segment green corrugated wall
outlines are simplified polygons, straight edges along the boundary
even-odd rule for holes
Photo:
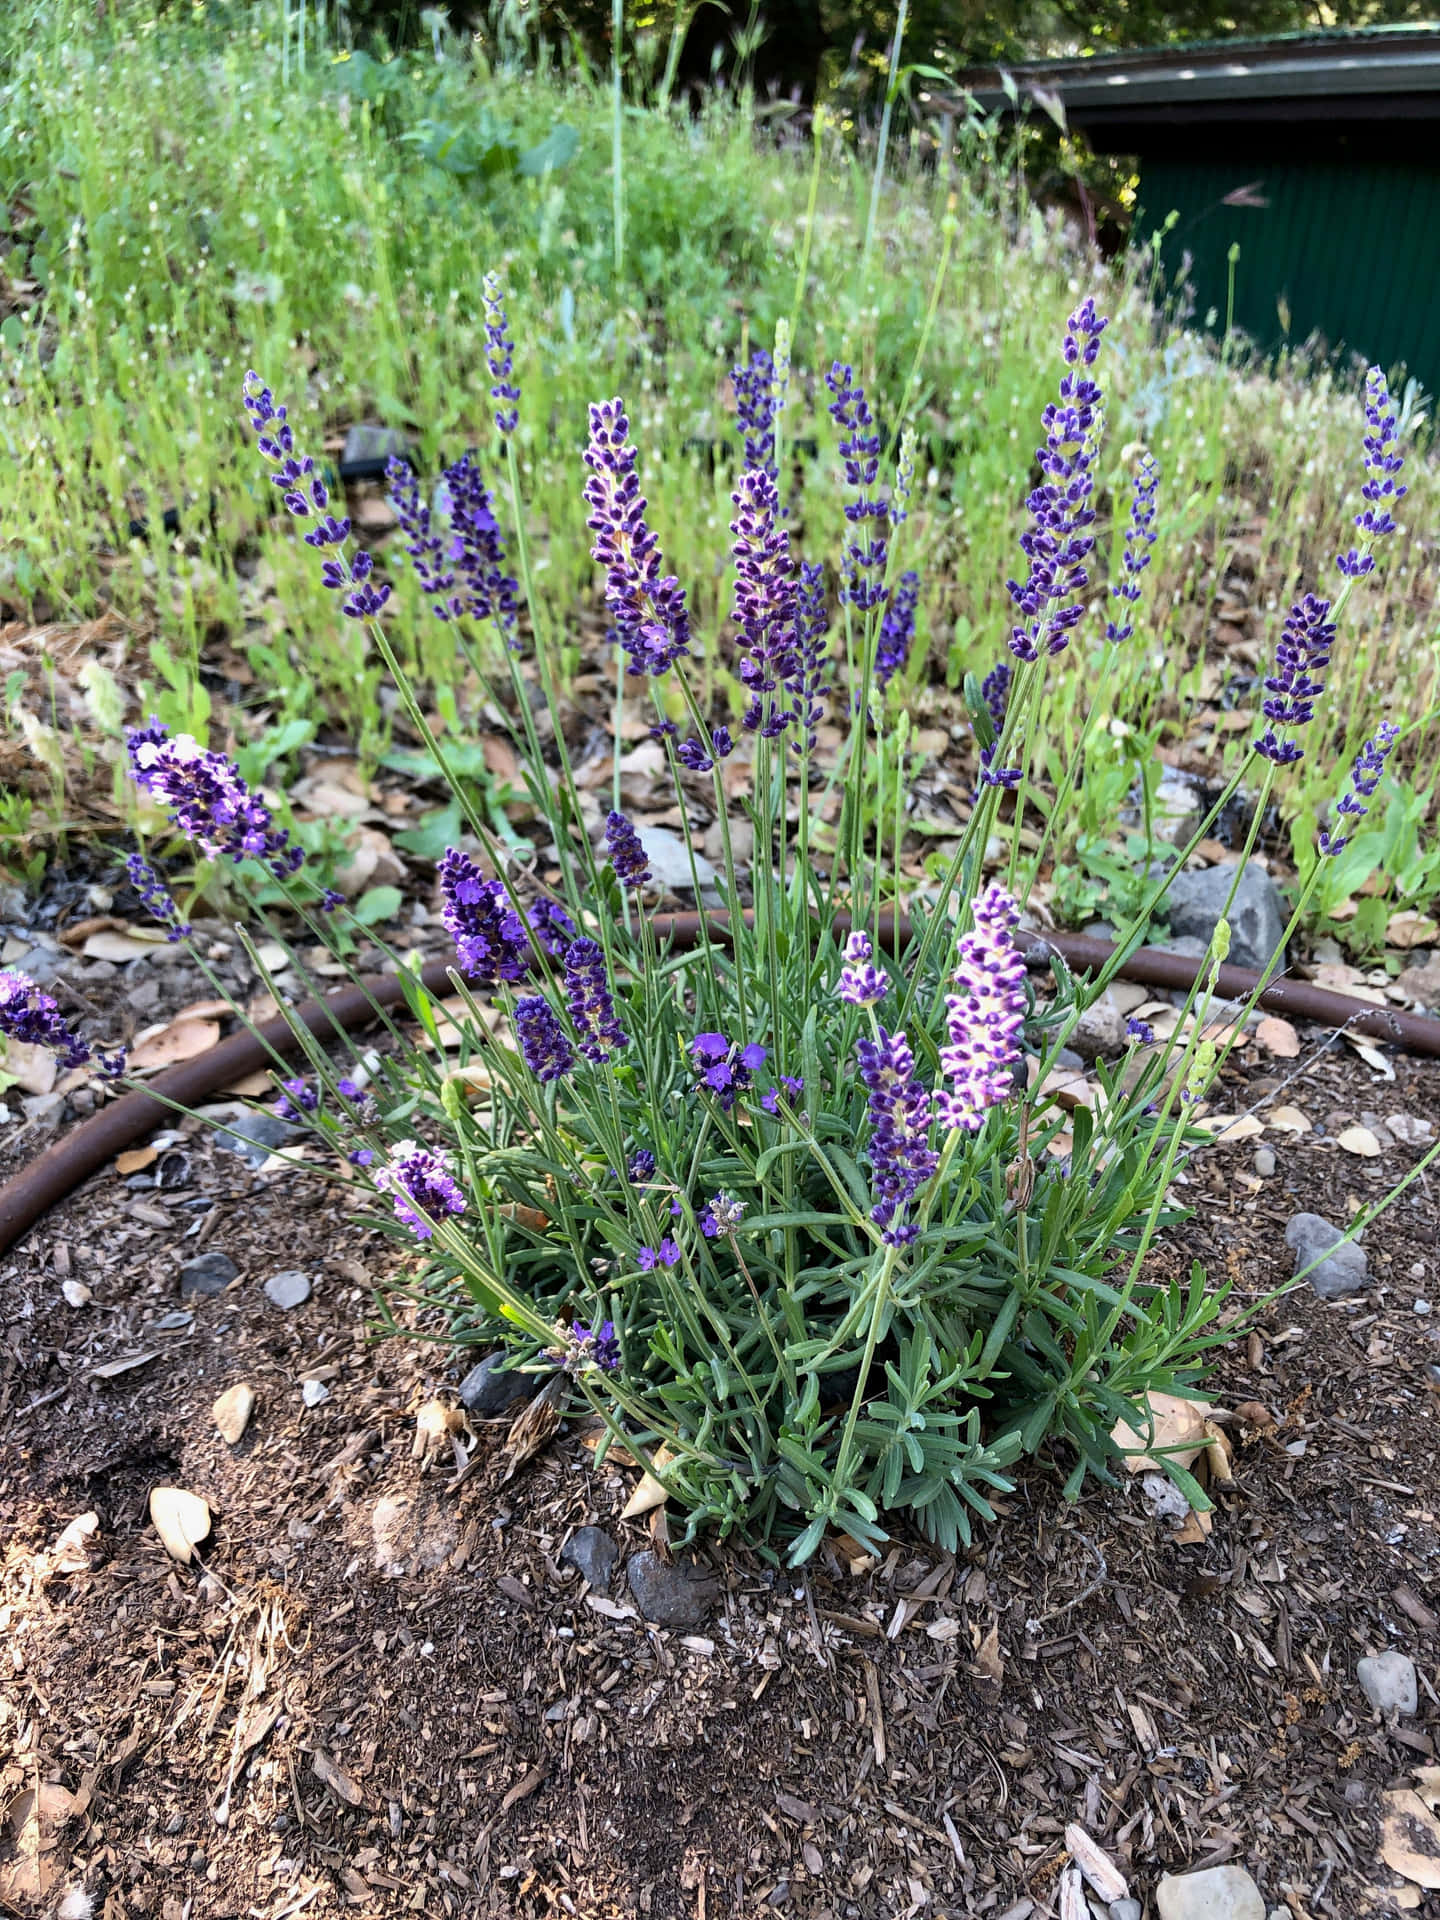
[[[1440,170],[1372,164],[1232,165],[1165,161],[1141,166],[1139,236],[1150,237],[1173,208],[1179,216],[1161,251],[1171,285],[1186,249],[1192,254],[1197,324],[1214,308],[1217,329],[1225,324],[1230,245],[1237,242],[1241,252],[1235,270],[1235,322],[1267,350],[1302,342],[1317,330],[1329,344],[1393,371],[1402,362],[1432,393],[1440,391]],[[1267,203],[1262,207],[1225,205],[1225,196],[1245,187]],[[1282,304],[1288,308],[1288,331],[1282,323]]]

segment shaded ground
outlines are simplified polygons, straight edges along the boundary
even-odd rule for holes
[[[394,1254],[310,1174],[252,1170],[196,1134],[180,1187],[136,1189],[110,1170],[58,1209],[0,1267],[0,1516],[3,1532],[3,1801],[48,1785],[53,1837],[37,1912],[80,1886],[106,1916],[397,1914],[718,1916],[778,1911],[833,1919],[1053,1913],[1066,1821],[1081,1819],[1146,1895],[1162,1870],[1235,1859],[1296,1919],[1389,1909],[1376,1849],[1376,1796],[1434,1760],[1440,1678],[1440,1299],[1434,1195],[1423,1179],[1368,1236],[1372,1291],[1336,1306],[1290,1295],[1221,1358],[1220,1403],[1265,1406],[1230,1425],[1237,1472],[1204,1545],[1175,1546],[1132,1482],[1066,1507],[1046,1470],[1028,1471],[1003,1520],[955,1564],[910,1540],[858,1573],[831,1547],[801,1580],[729,1549],[715,1554],[721,1599],[694,1631],[660,1630],[637,1617],[622,1570],[597,1594],[559,1556],[574,1527],[598,1522],[630,1553],[650,1544],[647,1522],[619,1522],[635,1474],[604,1468],[571,1430],[507,1481],[504,1421],[478,1428],[477,1467],[451,1492],[451,1463],[413,1457],[414,1412],[462,1370],[447,1347],[366,1336],[372,1286]],[[1370,1162],[1339,1151],[1334,1136],[1366,1110],[1440,1120],[1440,1069],[1397,1059],[1394,1084],[1310,1035],[1282,1095],[1313,1122],[1309,1135],[1265,1134],[1278,1166],[1263,1182],[1251,1171],[1256,1142],[1212,1151],[1189,1174],[1198,1219],[1164,1260],[1197,1258],[1253,1296],[1282,1278],[1284,1220],[1303,1205],[1342,1220],[1418,1157],[1397,1145]],[[203,1571],[169,1561],[146,1515],[150,1489],[167,1483],[203,1494],[217,1516]],[[1383,1728],[1354,1681],[1356,1659],[1391,1645],[1410,1653],[1421,1673],[1419,1716]],[[198,1249],[227,1252],[240,1271],[226,1293],[180,1304],[176,1271]],[[240,1380],[258,1396],[248,1433],[232,1450],[215,1431],[212,1400]],[[96,1513],[87,1571],[54,1571],[45,1557],[69,1521]],[[289,1312],[266,1301],[264,1280],[291,1267],[314,1278],[313,1297]],[[1254,1070],[1227,1105],[1273,1100],[1281,1074]],[[145,1352],[155,1357],[106,1379],[96,1368]],[[88,1306],[65,1304],[66,1278],[93,1290]],[[301,1400],[306,1377],[328,1389],[313,1409]]]

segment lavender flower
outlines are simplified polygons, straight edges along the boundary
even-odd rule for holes
[[[643,844],[630,821],[620,812],[612,810],[607,816],[605,832],[606,850],[617,879],[624,888],[637,891],[650,881],[651,873]]]
[[[561,1321],[556,1328],[562,1344],[553,1350],[563,1369],[574,1376],[593,1370],[618,1371],[621,1359],[619,1345],[613,1322],[606,1319],[595,1328],[576,1320],[572,1325]]]
[[[351,619],[375,618],[389,599],[390,587],[372,581],[373,555],[358,549],[347,565],[343,550],[351,532],[351,520],[328,513],[329,492],[310,455],[297,455],[285,406],[275,406],[272,391],[263,385],[258,374],[250,370],[244,377],[242,400],[256,434],[259,451],[272,465],[271,482],[281,493],[286,510],[297,519],[315,518],[317,524],[303,536],[305,543],[328,557],[321,564],[322,583],[333,592],[349,589],[341,609]]]
[[[823,701],[832,689],[824,681],[829,668],[828,651],[823,642],[830,626],[824,591],[822,565],[801,562],[796,595],[797,621],[793,671],[786,684],[793,703],[792,713],[806,750],[815,748],[816,729],[824,713]],[[802,740],[792,736],[792,749],[802,751]]]
[[[1085,564],[1092,549],[1095,438],[1102,390],[1089,376],[1107,321],[1097,315],[1093,299],[1087,297],[1070,317],[1062,350],[1067,369],[1060,382],[1058,403],[1048,404],[1041,419],[1047,439],[1036,455],[1045,478],[1027,499],[1032,524],[1019,542],[1030,563],[1025,584],[1007,580],[1007,588],[1022,620],[1011,630],[1010,649],[1017,659],[1033,663],[1044,649],[1053,655],[1063,651],[1084,610],[1081,596],[1090,579]]]
[[[652,1179],[656,1171],[657,1162],[654,1152],[646,1147],[638,1150],[632,1155],[627,1168],[627,1177],[631,1185],[642,1185]]]
[[[1020,1057],[1019,1039],[1024,1013],[1024,963],[1010,935],[1019,918],[1014,901],[994,883],[973,902],[974,926],[959,942],[956,993],[946,997],[949,1044],[940,1051],[940,1070],[954,1082],[954,1089],[936,1094],[936,1110],[942,1126],[978,1133],[988,1109],[1012,1092],[1012,1069]]]
[[[903,671],[908,661],[914,636],[919,594],[919,576],[913,569],[902,574],[892,601],[883,618],[877,643],[875,662],[876,679],[881,688],[886,687],[893,676]]]
[[[769,1051],[755,1042],[740,1047],[721,1032],[706,1032],[698,1035],[691,1043],[691,1052],[699,1080],[698,1089],[713,1094],[724,1112],[732,1110],[738,1096],[748,1089],[753,1074],[763,1066]]]
[[[767,739],[777,736],[791,720],[791,712],[772,698],[780,683],[792,679],[800,669],[796,650],[799,607],[788,533],[779,526],[779,499],[774,480],[764,471],[749,471],[742,475],[732,498],[737,517],[730,523],[737,580],[731,616],[739,628],[744,652],[737,671],[751,698],[743,726]]]
[[[574,1066],[574,1051],[553,1009],[542,996],[519,997],[515,1003],[514,1024],[522,1055],[528,1068],[541,1083],[549,1083],[564,1077]]]
[[[1277,765],[1293,764],[1303,758],[1303,749],[1291,738],[1282,739],[1275,729],[1303,727],[1313,716],[1315,699],[1324,691],[1324,681],[1316,677],[1328,667],[1337,627],[1328,619],[1332,603],[1309,593],[1291,605],[1276,651],[1275,672],[1262,683],[1270,697],[1263,702],[1262,711],[1269,724],[1254,750]]]
[[[1398,441],[1398,423],[1382,370],[1373,366],[1366,375],[1365,417],[1371,431],[1363,440],[1367,478],[1361,492],[1367,505],[1354,520],[1362,535],[1362,549],[1352,546],[1347,553],[1336,558],[1341,573],[1358,579],[1374,570],[1374,560],[1370,550],[1374,540],[1397,530],[1390,508],[1406,495],[1408,487],[1396,484],[1394,477],[1403,468],[1403,457],[1393,449]]]
[[[562,955],[565,947],[576,935],[576,928],[568,913],[554,901],[544,895],[534,901],[527,911],[526,918],[535,942],[547,956],[559,959]]]
[[[846,544],[846,578],[840,596],[862,614],[884,603],[887,594],[883,583],[888,553],[887,524],[889,505],[875,492],[878,476],[880,441],[863,387],[856,385],[852,366],[836,361],[825,378],[833,398],[828,410],[842,433],[840,445],[847,483],[858,496],[845,506],[845,515],[854,530]],[[866,536],[865,522],[874,520],[874,533]]]
[[[746,1212],[746,1203],[722,1191],[716,1194],[702,1211],[699,1218],[703,1234],[709,1238],[734,1238]]]
[[[89,1063],[93,1058],[107,1075],[118,1076],[124,1069],[125,1057],[122,1049],[111,1057],[96,1053],[87,1042],[70,1027],[59,1010],[57,1001],[24,975],[14,970],[0,971],[0,1036],[23,1044],[43,1047],[57,1055],[61,1069],[69,1070]]]
[[[760,1103],[763,1110],[772,1115],[778,1115],[780,1110],[780,1099],[782,1092],[792,1104],[798,1103],[803,1095],[805,1083],[803,1077],[780,1075],[776,1085],[769,1088],[762,1094]]]
[[[1106,625],[1106,640],[1118,644],[1128,640],[1134,632],[1128,612],[1140,599],[1139,577],[1149,565],[1152,557],[1149,549],[1155,542],[1156,497],[1159,481],[1159,466],[1147,451],[1142,455],[1132,483],[1131,517],[1127,530],[1122,564],[1125,578],[1111,586],[1112,599],[1126,601],[1127,608],[1122,625],[1112,618]]]
[[[504,883],[486,879],[474,861],[461,850],[448,848],[438,864],[443,923],[454,941],[460,968],[466,975],[484,985],[524,978],[532,953],[525,924],[516,911]]]
[[[775,422],[778,411],[775,380],[775,363],[767,350],[752,348],[748,366],[735,365],[730,373],[736,400],[737,418],[743,441],[743,466],[747,472],[762,471],[773,481],[778,481]]]
[[[909,1202],[935,1171],[938,1157],[930,1147],[931,1096],[915,1078],[915,1062],[905,1034],[890,1034],[881,1027],[875,1040],[862,1037],[856,1042],[860,1076],[868,1091],[868,1115],[872,1130],[869,1151],[875,1203],[870,1214],[889,1246],[903,1246],[918,1237],[919,1226],[905,1218]]]
[[[845,965],[840,974],[837,992],[841,1000],[857,1008],[876,1004],[884,998],[889,989],[889,982],[885,973],[871,964],[873,951],[869,936],[858,929],[848,936],[844,950]]]
[[[715,763],[713,757],[706,751],[702,742],[698,738],[691,736],[680,742],[675,749],[677,760],[687,769],[698,774],[702,774],[711,771]]]
[[[590,406],[590,439],[583,458],[591,476],[584,487],[584,499],[590,510],[587,525],[596,537],[591,556],[606,569],[606,606],[614,623],[610,636],[630,656],[629,673],[659,675],[690,650],[690,620],[684,592],[674,576],[662,576],[659,546],[645,519],[646,501],[639,491],[635,450],[629,442],[629,423],[620,399]]]
[[[494,414],[497,431],[503,436],[513,433],[518,422],[518,402],[521,391],[512,383],[513,347],[499,276],[489,271],[482,282],[482,298],[486,321],[486,359],[492,382],[489,395],[497,403]]]
[[[223,755],[202,749],[190,735],[171,736],[153,716],[147,727],[131,730],[126,743],[134,782],[167,811],[170,824],[192,842],[206,858],[239,862],[248,857],[263,861],[277,878],[286,878],[304,862],[303,849],[290,843],[288,833],[273,826],[269,809],[249,790],[236,765]]]
[[[274,1102],[274,1111],[282,1118],[300,1118],[302,1114],[316,1112],[320,1103],[318,1093],[310,1087],[304,1078],[299,1076],[283,1081],[281,1089]]]
[[[722,724],[711,729],[711,743],[717,759],[727,759],[733,751],[734,742],[729,729]]]
[[[1398,725],[1383,721],[1375,736],[1364,744],[1352,766],[1349,789],[1337,803],[1336,811],[1348,826],[1349,821],[1363,818],[1370,810],[1361,802],[1374,797],[1389,754],[1400,732]],[[1349,843],[1349,832],[1334,835],[1323,829],[1319,836],[1319,850],[1322,856],[1337,856]]]
[[[1132,1015],[1126,1021],[1126,1037],[1137,1044],[1149,1046],[1155,1042],[1155,1030],[1149,1022]]]
[[[432,1237],[432,1222],[465,1212],[465,1198],[449,1172],[449,1156],[413,1141],[397,1143],[390,1166],[376,1175],[376,1185],[392,1193],[395,1216],[422,1241]]]
[[[616,1015],[601,947],[590,938],[582,937],[569,944],[564,957],[564,988],[572,1020],[580,1039],[579,1051],[586,1059],[598,1064],[608,1060],[611,1052],[629,1045],[629,1037],[620,1026]]]
[[[386,477],[391,489],[390,503],[405,537],[406,548],[422,591],[430,601],[432,612],[440,621],[448,621],[461,611],[457,596],[452,598],[456,575],[443,564],[445,538],[433,528],[431,509],[422,497],[418,480],[407,462],[393,455],[387,464]]]
[[[1022,778],[1022,769],[996,767],[995,762],[1004,726],[1013,673],[1008,661],[1001,660],[987,675],[981,686],[981,695],[991,720],[995,737],[989,744],[981,748],[979,778],[981,784],[1013,790]]]
[[[667,1237],[662,1239],[658,1247],[640,1246],[636,1253],[636,1265],[643,1272],[653,1271],[657,1266],[674,1267],[681,1258],[680,1248],[673,1238]]]
[[[156,920],[167,927],[167,940],[173,943],[189,936],[192,931],[190,924],[182,921],[177,905],[160,875],[139,853],[131,853],[126,862],[126,873],[142,903]]]
[[[504,571],[504,547],[489,488],[484,484],[477,464],[467,454],[444,472],[443,488],[451,529],[448,557],[460,589],[451,602],[452,612],[479,621],[493,618],[512,651],[516,648],[515,631],[518,616],[517,581]]]

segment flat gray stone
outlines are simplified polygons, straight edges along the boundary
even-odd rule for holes
[[[409,451],[409,440],[404,432],[373,423],[356,423],[348,429],[341,457],[341,465],[347,468],[394,457],[407,458]]]
[[[1159,1920],[1266,1920],[1266,1907],[1257,1885],[1249,1873],[1237,1866],[1229,1864],[1193,1873],[1162,1877],[1156,1889],[1156,1902]]]
[[[1323,1300],[1338,1299],[1363,1291],[1368,1282],[1368,1261],[1364,1250],[1353,1240],[1341,1246],[1342,1232],[1318,1215],[1306,1212],[1293,1216],[1286,1227],[1285,1239],[1294,1256],[1296,1275],[1311,1267],[1306,1277],[1314,1293]]]
[[[237,1276],[239,1270],[234,1261],[220,1251],[202,1254],[179,1268],[180,1295],[182,1299],[213,1296],[223,1292]]]
[[[273,1151],[291,1139],[296,1129],[277,1115],[261,1113],[248,1113],[231,1125],[217,1132],[214,1143],[219,1150],[239,1155],[253,1167],[260,1167]]]
[[[1275,1175],[1277,1162],[1275,1152],[1266,1145],[1256,1149],[1253,1159],[1254,1168],[1257,1175],[1267,1180]]]
[[[660,1625],[675,1627],[695,1627],[703,1621],[719,1596],[719,1583],[695,1564],[677,1561],[666,1565],[652,1550],[647,1549],[631,1556],[626,1569],[629,1586],[641,1613],[648,1619]]]
[[[270,1277],[264,1284],[264,1293],[273,1305],[283,1310],[290,1310],[304,1304],[310,1297],[312,1290],[311,1278],[301,1270],[283,1270]]]
[[[465,1411],[483,1417],[495,1417],[504,1413],[519,1400],[529,1397],[534,1388],[530,1377],[503,1370],[505,1355],[500,1351],[485,1357],[469,1371],[459,1385],[458,1396]]]
[[[1109,1903],[1109,1920],[1142,1920],[1143,1910],[1140,1902],[1134,1898],[1126,1897]]]
[[[1265,969],[1280,950],[1287,917],[1278,887],[1265,870],[1252,860],[1245,867],[1228,915],[1231,933],[1228,963],[1259,971]],[[1235,867],[1224,865],[1198,871],[1183,871],[1174,877],[1159,909],[1167,918],[1172,936],[1197,938],[1209,942],[1220,919],[1235,876]],[[1176,950],[1172,940],[1166,943],[1172,951]]]
[[[576,1567],[591,1586],[602,1591],[608,1589],[619,1554],[618,1546],[608,1533],[596,1526],[583,1526],[574,1532],[561,1550],[560,1560]]]
[[[696,846],[694,857],[694,869],[692,874],[691,859],[682,836],[666,828],[636,822],[635,830],[644,849],[651,872],[653,884],[666,890],[694,892],[696,877],[702,889],[716,880],[716,869]]]
[[[1094,1000],[1081,1015],[1070,1037],[1070,1047],[1087,1063],[1099,1058],[1116,1055],[1123,1051],[1126,1043],[1127,1016],[1108,989]]]
[[[1157,840],[1179,847],[1188,842],[1201,821],[1203,806],[1202,794],[1197,782],[1181,771],[1167,768],[1162,775],[1155,793],[1152,805],[1153,830]]]
[[[1383,1715],[1396,1711],[1403,1716],[1414,1716],[1418,1710],[1418,1689],[1416,1668],[1412,1660],[1399,1651],[1390,1650],[1381,1654],[1360,1659],[1356,1667],[1356,1677],[1372,1707]]]

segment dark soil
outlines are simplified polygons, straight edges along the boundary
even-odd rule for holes
[[[374,1335],[373,1286],[394,1274],[395,1249],[303,1168],[255,1173],[196,1132],[178,1186],[132,1189],[112,1168],[58,1208],[0,1266],[6,1346],[0,1360],[0,1803],[55,1785],[49,1849],[27,1867],[6,1829],[0,1866],[19,1909],[47,1913],[78,1887],[107,1918],[319,1914],[709,1917],[785,1912],[820,1920],[1053,1914],[1068,1821],[1081,1820],[1149,1902],[1162,1872],[1235,1860],[1293,1920],[1391,1911],[1398,1880],[1377,1859],[1377,1797],[1434,1760],[1440,1717],[1440,1276],[1434,1187],[1423,1177],[1367,1235],[1372,1290],[1330,1307],[1304,1289],[1277,1302],[1220,1356],[1214,1388],[1236,1456],[1208,1541],[1177,1546],[1134,1480],[1063,1503],[1057,1473],[1037,1463],[958,1565],[909,1537],[868,1566],[831,1542],[803,1577],[728,1547],[711,1552],[720,1597],[696,1630],[661,1630],[637,1616],[622,1568],[607,1593],[590,1592],[560,1552],[575,1527],[602,1525],[628,1554],[653,1545],[649,1521],[619,1521],[636,1474],[595,1460],[572,1427],[511,1473],[505,1419],[479,1426],[474,1465],[456,1489],[452,1455],[415,1456],[416,1409],[452,1389],[468,1361],[445,1345]],[[1197,1258],[1248,1302],[1286,1277],[1285,1220],[1304,1207],[1341,1221],[1404,1174],[1419,1148],[1359,1160],[1335,1136],[1369,1109],[1440,1121],[1440,1067],[1396,1059],[1394,1084],[1310,1034],[1302,1060],[1237,1073],[1225,1106],[1298,1105],[1314,1130],[1263,1136],[1278,1158],[1273,1178],[1254,1176],[1255,1141],[1211,1150],[1186,1175],[1197,1218],[1158,1258],[1175,1273]],[[172,1562],[147,1517],[157,1484],[200,1493],[215,1513],[201,1567]],[[1384,1727],[1355,1682],[1356,1659],[1393,1646],[1421,1672],[1418,1716]],[[224,1294],[180,1303],[177,1268],[200,1249],[228,1253],[240,1272]],[[234,1449],[215,1430],[212,1401],[238,1381],[257,1394],[249,1430]],[[87,1571],[56,1571],[45,1558],[68,1523],[96,1513]],[[264,1280],[293,1267],[314,1277],[310,1301],[286,1313],[265,1300]],[[1411,1912],[1440,1914],[1440,1896],[1399,1889]],[[66,1278],[92,1289],[88,1306],[65,1304]],[[107,1378],[96,1369],[139,1353],[152,1357]],[[328,1390],[312,1409],[301,1398],[307,1377]]]

